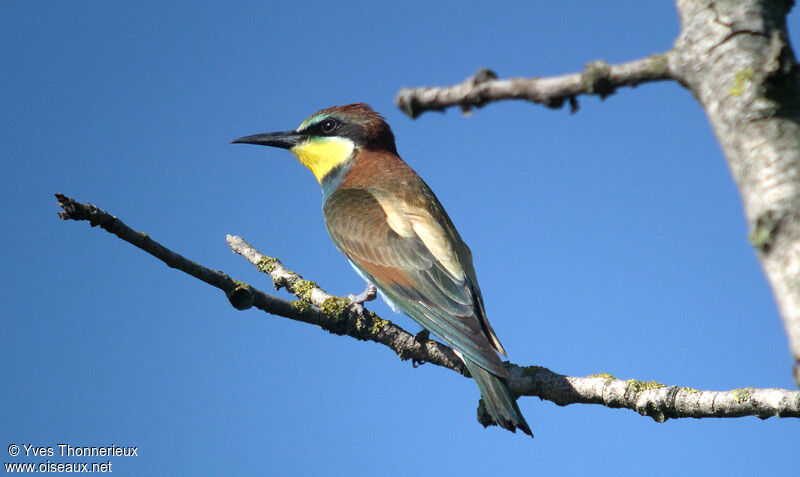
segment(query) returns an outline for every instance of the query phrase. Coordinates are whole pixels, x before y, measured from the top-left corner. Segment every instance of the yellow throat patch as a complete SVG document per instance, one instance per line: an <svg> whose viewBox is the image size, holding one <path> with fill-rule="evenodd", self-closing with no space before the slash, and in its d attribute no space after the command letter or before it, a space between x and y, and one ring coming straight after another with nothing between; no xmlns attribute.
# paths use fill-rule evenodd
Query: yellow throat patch
<svg viewBox="0 0 800 477"><path fill-rule="evenodd" d="M291 148L291 152L296 156L301 163L310 169L320 183L327 173L337 166L348 160L353 154L355 147L354 143L348 139L337 137L318 137L309 139Z"/></svg>

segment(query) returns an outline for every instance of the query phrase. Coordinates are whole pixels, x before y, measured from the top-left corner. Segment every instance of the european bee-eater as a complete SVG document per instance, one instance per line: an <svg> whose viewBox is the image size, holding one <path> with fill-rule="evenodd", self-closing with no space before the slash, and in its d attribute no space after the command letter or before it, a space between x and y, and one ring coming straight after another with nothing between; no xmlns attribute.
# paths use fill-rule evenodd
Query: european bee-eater
<svg viewBox="0 0 800 477"><path fill-rule="evenodd" d="M398 155L393 133L383 117L364 104L351 104L324 109L310 116L294 131L266 133L239 138L231 142L264 145L288 149L315 175L322 188L324 218L330 237L361 277L376 287L386 301L395 311L402 310L425 329L435 334L450 346L463 361L480 389L487 411L498 425L513 432L517 428L532 436L506 381L508 373L497 354L506 354L487 318L470 251L432 190Z"/></svg>

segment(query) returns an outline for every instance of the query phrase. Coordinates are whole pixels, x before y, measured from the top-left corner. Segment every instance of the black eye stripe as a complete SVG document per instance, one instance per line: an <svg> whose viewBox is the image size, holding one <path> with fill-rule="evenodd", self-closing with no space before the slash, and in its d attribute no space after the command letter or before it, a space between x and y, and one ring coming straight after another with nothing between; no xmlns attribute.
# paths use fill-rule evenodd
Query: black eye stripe
<svg viewBox="0 0 800 477"><path fill-rule="evenodd" d="M317 136L326 137L337 136L347 138L357 143L363 143L367 141L369 137L366 129L362 125L355 123L347 122L335 117L328 117L309 125L299 132L308 136Z"/></svg>
<svg viewBox="0 0 800 477"><path fill-rule="evenodd" d="M306 127L302 132L313 135L329 135L340 128L344 124L335 118L331 118L329 117Z"/></svg>

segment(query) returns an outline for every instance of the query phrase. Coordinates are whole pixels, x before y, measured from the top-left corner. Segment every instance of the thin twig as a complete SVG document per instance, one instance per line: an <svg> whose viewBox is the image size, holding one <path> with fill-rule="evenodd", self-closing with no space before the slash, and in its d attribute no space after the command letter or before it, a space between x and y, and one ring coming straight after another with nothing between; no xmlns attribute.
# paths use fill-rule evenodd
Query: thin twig
<svg viewBox="0 0 800 477"><path fill-rule="evenodd" d="M573 113L577 111L578 105L576 97L580 95L597 95L604 98L614 93L618 87L635 86L641 83L668 80L680 80L670 66L670 53L668 52L621 64L611 65L601 60L588 63L583 72L551 77L498 79L497 74L484 68L463 82L455 85L442 87L404 88L398 92L395 101L396 105L414 119L427 110L443 111L447 107L460 106L464 112L468 112L474 107L481 107L488 103L503 100L518 99L543 104L552 108L559 108L568 100Z"/></svg>
<svg viewBox="0 0 800 477"><path fill-rule="evenodd" d="M299 275L286 271L282 278L274 282L277 288L286 287L300 299L295 301L290 301L264 293L248 284L234 279L220 271L209 269L174 252L148 237L145 233L134 230L112 215L90 204L83 204L61 194L56 194L59 205L63 210L58 216L64 220L89 221L91 226L98 226L161 260L171 267L180 270L225 292L233 307L242 311L252 306L268 313L303 322L316 325L332 333L380 343L390 347L404 360L410 359L416 362L427 362L465 373L463 365L450 348L434 341L420 341L413 335L387 320L383 320L371 312L358 313L349 306L349 299L330 295L319 289L314 283L302 279ZM241 239L238 251L265 270L271 268L276 275L285 269L279 261L265 256L256 251Z"/></svg>

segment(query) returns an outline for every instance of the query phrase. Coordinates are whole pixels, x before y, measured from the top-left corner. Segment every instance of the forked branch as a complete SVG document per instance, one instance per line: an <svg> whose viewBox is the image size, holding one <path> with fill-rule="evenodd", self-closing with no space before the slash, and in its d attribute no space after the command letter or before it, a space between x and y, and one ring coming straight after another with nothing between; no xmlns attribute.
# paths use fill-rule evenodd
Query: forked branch
<svg viewBox="0 0 800 477"><path fill-rule="evenodd" d="M263 255L241 238L228 235L227 240L232 250L244 257L261 271L269 275L276 289L285 288L299 299L290 301L267 294L222 272L205 267L170 250L141 232L137 232L112 215L90 204L79 203L61 194L56 194L62 210L58 215L65 220L87 221L93 226L98 226L166 263L223 291L236 309L244 310L252 306L268 313L316 325L334 334L350 336L360 340L377 342L392 349L401 359L434 364L465 375L465 370L450 348L438 342L419 339L388 320L383 320L372 312L351 306L350 299L328 294L316 284L289 270L277 259ZM667 386L652 381L622 380L605 373L584 377L569 377L538 366L523 366L507 363L510 373L509 383L515 393L526 396L535 396L562 406L579 403L600 404L613 408L627 408L661 422L670 418L691 417L800 417L800 391L746 388L729 391L701 391L685 387Z"/></svg>
<svg viewBox="0 0 800 477"><path fill-rule="evenodd" d="M620 87L655 81L674 80L690 91L706 113L740 192L753 246L772 289L781 315L794 359L793 371L796 382L800 387L800 280L797 273L800 268L800 120L800 68L790 43L785 19L795 2L791 0L740 0L729 2L702 0L677 0L676 4L681 21L681 30L670 51L631 62L613 65L600 61L589 63L584 72L546 78L522 78L500 79L491 71L483 70L460 84L442 87L404 88L396 96L396 104L412 118L426 111L459 106L465 111L499 100L520 99L560 108L568 99L573 112L577 109L577 96L594 94L604 98Z"/></svg>

